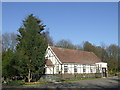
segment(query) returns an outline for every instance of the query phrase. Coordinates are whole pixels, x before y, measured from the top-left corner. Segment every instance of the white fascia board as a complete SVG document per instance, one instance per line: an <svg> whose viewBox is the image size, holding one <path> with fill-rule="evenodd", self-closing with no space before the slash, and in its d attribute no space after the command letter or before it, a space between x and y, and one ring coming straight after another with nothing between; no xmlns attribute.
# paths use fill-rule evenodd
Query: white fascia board
<svg viewBox="0 0 120 90"><path fill-rule="evenodd" d="M50 48L51 51L56 58L61 65L62 63L54 52L49 45L48 48Z"/></svg>
<svg viewBox="0 0 120 90"><path fill-rule="evenodd" d="M105 63L107 62L99 62L95 64Z"/></svg>

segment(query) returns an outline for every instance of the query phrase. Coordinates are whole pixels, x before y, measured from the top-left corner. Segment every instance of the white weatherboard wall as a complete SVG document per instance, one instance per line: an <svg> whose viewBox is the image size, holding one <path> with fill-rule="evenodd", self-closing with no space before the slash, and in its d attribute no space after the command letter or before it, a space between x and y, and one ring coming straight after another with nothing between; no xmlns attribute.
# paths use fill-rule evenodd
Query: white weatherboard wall
<svg viewBox="0 0 120 90"><path fill-rule="evenodd" d="M96 72L96 65L85 65L85 72L83 72L83 64L80 64L76 63L78 64L72 63L64 63L62 66L62 72L64 75L64 66L67 66L68 68L68 72L66 73L70 74L81 73L94 73ZM74 72L74 66L76 66L77 70L77 72ZM92 69L92 72L91 71L90 69Z"/></svg>
<svg viewBox="0 0 120 90"><path fill-rule="evenodd" d="M100 66L101 65L103 67L107 68L107 63L103 62L98 62L100 63L95 63L98 64Z"/></svg>
<svg viewBox="0 0 120 90"><path fill-rule="evenodd" d="M68 72L65 72L69 74L82 73L97 73L98 71L97 70L99 67L99 72L102 73L102 68L106 68L107 71L107 63L101 62L93 64L86 64L72 63L64 63L60 62L60 61L50 47L48 45L48 49L47 47L45 58L51 60L51 61L53 64L53 66L46 66L46 69L45 74L59 74L60 70L62 74L65 74L64 70L64 66L67 66L68 68ZM77 70L77 72L74 72L74 66L76 66ZM85 72L83 72L83 68L85 65Z"/></svg>
<svg viewBox="0 0 120 90"><path fill-rule="evenodd" d="M61 67L60 62L58 62L58 60L54 54L54 53L48 45L48 49L47 47L45 58L51 60L51 61L53 64L53 66L46 66L46 70L45 74L58 74L58 72L56 72L57 67L58 65L60 69Z"/></svg>
<svg viewBox="0 0 120 90"><path fill-rule="evenodd" d="M46 66L46 70L45 74L53 74L53 67Z"/></svg>
<svg viewBox="0 0 120 90"><path fill-rule="evenodd" d="M99 67L100 73L102 73L102 68L106 68L107 71L107 63L103 62L98 62L100 63L96 63L97 67Z"/></svg>
<svg viewBox="0 0 120 90"><path fill-rule="evenodd" d="M50 49L47 49L47 53L45 57L46 58L51 60L53 64L59 64L59 63L55 56Z"/></svg>

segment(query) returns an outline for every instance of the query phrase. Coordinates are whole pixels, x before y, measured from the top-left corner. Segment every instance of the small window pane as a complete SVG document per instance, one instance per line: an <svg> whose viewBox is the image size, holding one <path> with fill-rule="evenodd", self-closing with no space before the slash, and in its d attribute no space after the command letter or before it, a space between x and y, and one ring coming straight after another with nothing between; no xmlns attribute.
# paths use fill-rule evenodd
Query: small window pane
<svg viewBox="0 0 120 90"><path fill-rule="evenodd" d="M67 73L68 71L68 66L64 66L64 73Z"/></svg>
<svg viewBox="0 0 120 90"><path fill-rule="evenodd" d="M86 68L84 64L83 67L83 72L86 72Z"/></svg>
<svg viewBox="0 0 120 90"><path fill-rule="evenodd" d="M74 72L77 73L77 66L74 66Z"/></svg>
<svg viewBox="0 0 120 90"><path fill-rule="evenodd" d="M56 67L56 72L59 73L59 66Z"/></svg>

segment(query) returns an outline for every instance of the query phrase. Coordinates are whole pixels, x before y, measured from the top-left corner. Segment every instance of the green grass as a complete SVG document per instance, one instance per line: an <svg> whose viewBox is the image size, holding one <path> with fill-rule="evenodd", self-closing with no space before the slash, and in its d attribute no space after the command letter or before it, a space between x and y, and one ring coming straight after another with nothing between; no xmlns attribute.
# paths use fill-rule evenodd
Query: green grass
<svg viewBox="0 0 120 90"><path fill-rule="evenodd" d="M84 80L88 80L95 79L97 78L85 78L83 79L73 79L65 80L65 82L77 81Z"/></svg>
<svg viewBox="0 0 120 90"><path fill-rule="evenodd" d="M10 81L6 83L1 84L7 86L15 86L28 85L35 85L44 84L48 84L48 82L35 83L31 84L25 84L25 81L23 80L16 80L14 81Z"/></svg>
<svg viewBox="0 0 120 90"><path fill-rule="evenodd" d="M21 85L26 81L22 80L17 80L13 81L10 81L3 85L14 86L20 86Z"/></svg>

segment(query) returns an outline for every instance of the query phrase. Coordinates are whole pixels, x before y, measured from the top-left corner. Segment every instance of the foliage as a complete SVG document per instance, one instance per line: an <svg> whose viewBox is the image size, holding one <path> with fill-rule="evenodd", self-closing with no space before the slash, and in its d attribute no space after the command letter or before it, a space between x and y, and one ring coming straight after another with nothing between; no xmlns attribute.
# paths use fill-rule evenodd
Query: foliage
<svg viewBox="0 0 120 90"><path fill-rule="evenodd" d="M111 45L107 48L107 51L109 58L108 64L109 70L116 71L114 72L118 71L118 56L119 52L118 54L119 47L116 45L113 44Z"/></svg>
<svg viewBox="0 0 120 90"><path fill-rule="evenodd" d="M37 74L37 75L43 72L44 68L44 64L45 60L44 56L47 46L47 42L43 34L42 33L43 29L44 30L45 25L41 24L41 20L37 19L36 17L31 14L31 15L28 16L23 22L23 28L22 26L19 30L20 36L19 34L17 39L18 41L17 49L18 61L19 59L18 63L18 67L16 67L21 73L19 74L24 74L28 79L29 83L32 79L32 76Z"/></svg>
<svg viewBox="0 0 120 90"><path fill-rule="evenodd" d="M57 46L64 48L74 49L75 48L71 41L69 40L61 40L57 42L56 45Z"/></svg>
<svg viewBox="0 0 120 90"><path fill-rule="evenodd" d="M52 37L50 35L49 31L45 31L47 32L43 32L43 36L44 35L46 39L48 44L51 46L55 45L54 44Z"/></svg>
<svg viewBox="0 0 120 90"><path fill-rule="evenodd" d="M59 41L54 45L62 48L75 49L80 50L84 50L83 49L81 45L75 45L69 40L65 40L63 39Z"/></svg>
<svg viewBox="0 0 120 90"><path fill-rule="evenodd" d="M84 51L87 51L92 52L98 56L99 57L100 57L98 51L96 47L90 43L86 41L84 44L83 49L84 47Z"/></svg>
<svg viewBox="0 0 120 90"><path fill-rule="evenodd" d="M119 60L118 56L119 52L118 51L120 48L116 45L112 44L109 46L105 48L103 48L99 46L95 46L88 42L85 42L83 48L84 46L84 50L87 51L95 53L103 62L107 62L108 64L108 70L111 72L117 72L119 70L120 66L119 64L118 66L118 58Z"/></svg>
<svg viewBox="0 0 120 90"><path fill-rule="evenodd" d="M2 76L6 77L10 77L9 78L16 75L17 74L15 69L14 66L14 52L11 52L13 51L9 49L5 52L3 52L2 57Z"/></svg>
<svg viewBox="0 0 120 90"><path fill-rule="evenodd" d="M3 51L8 51L6 50L11 49L12 51L15 50L17 42L16 37L17 39L17 35L14 33L6 33L2 34L2 47Z"/></svg>
<svg viewBox="0 0 120 90"><path fill-rule="evenodd" d="M98 57L104 62L105 62L109 63L108 62L109 57L107 51L103 48L99 46L97 47L96 48L98 53Z"/></svg>
<svg viewBox="0 0 120 90"><path fill-rule="evenodd" d="M5 84L6 85L13 86L17 86L24 85L22 84L26 81L22 80L13 80L15 81L10 81Z"/></svg>

